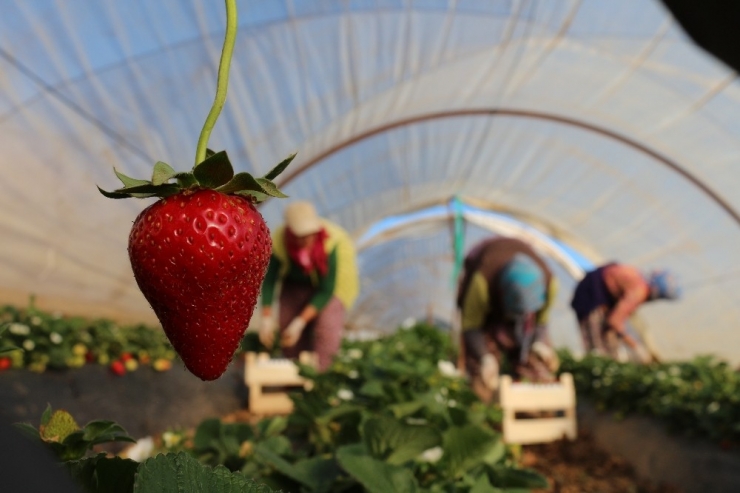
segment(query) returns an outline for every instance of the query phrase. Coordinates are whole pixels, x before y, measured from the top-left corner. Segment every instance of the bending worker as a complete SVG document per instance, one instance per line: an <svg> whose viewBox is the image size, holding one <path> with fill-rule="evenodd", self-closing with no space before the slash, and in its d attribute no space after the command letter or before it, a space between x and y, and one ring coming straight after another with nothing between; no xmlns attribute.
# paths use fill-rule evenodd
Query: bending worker
<svg viewBox="0 0 740 493"><path fill-rule="evenodd" d="M463 274L459 285L457 304L461 311L463 347L466 368L471 377L473 389L485 403L492 400L498 388L499 370L503 365L511 366L514 378L538 382L555 381L554 373L559 363L550 343L547 331L547 315L556 291L556 280L543 260L527 243L514 238L499 237L483 241L473 248L465 258Z"/></svg>
<svg viewBox="0 0 740 493"><path fill-rule="evenodd" d="M319 370L327 370L340 346L346 315L358 295L359 285L355 248L349 235L339 226L318 216L312 204L305 202L294 202L285 209L285 225L276 230L273 236L273 251L262 289L262 318L259 334L260 341L268 348L273 347L276 331L279 332L281 349L286 358L296 359L302 351L313 351L317 353ZM281 281L278 317L273 313L272 306L278 281Z"/></svg>
<svg viewBox="0 0 740 493"><path fill-rule="evenodd" d="M576 287L571 303L577 317L585 350L618 359L622 340L631 349L638 360L644 363L650 363L655 357L627 330L626 322L639 306L646 302L662 299L677 299L680 295L680 289L672 275L666 271L655 271L646 277L634 266L616 263L609 263L587 273Z"/></svg>

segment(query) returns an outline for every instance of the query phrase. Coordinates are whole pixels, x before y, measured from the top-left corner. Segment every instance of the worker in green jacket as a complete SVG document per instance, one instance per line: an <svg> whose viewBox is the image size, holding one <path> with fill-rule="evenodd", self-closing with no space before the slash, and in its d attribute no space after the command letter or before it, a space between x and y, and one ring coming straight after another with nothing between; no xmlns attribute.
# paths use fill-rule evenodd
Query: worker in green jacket
<svg viewBox="0 0 740 493"><path fill-rule="evenodd" d="M497 237L481 241L465 257L463 274L459 285L457 303L461 313L463 359L474 391L485 403L493 400L498 390L499 375L502 367L509 367L515 379L536 382L553 382L559 361L550 341L547 328L548 316L557 288L556 280L544 260L526 243L516 238Z"/></svg>
<svg viewBox="0 0 740 493"><path fill-rule="evenodd" d="M268 348L273 346L276 332L280 335L280 345L285 358L297 359L301 351L312 351L317 354L319 371L328 368L340 346L347 313L351 308L359 292L359 278L354 245L348 233L339 226L318 216L312 203L300 201L288 205L285 212L285 225L275 230L272 238L273 251L262 289L262 317L259 333L260 341ZM276 317L272 307L279 283L279 312Z"/></svg>

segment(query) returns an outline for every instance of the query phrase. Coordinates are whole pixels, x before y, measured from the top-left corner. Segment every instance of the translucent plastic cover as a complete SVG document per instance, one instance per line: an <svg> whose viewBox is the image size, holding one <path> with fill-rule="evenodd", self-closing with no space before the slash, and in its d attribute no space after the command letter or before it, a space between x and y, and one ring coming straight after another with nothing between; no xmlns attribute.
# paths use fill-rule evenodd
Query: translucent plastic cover
<svg viewBox="0 0 740 493"><path fill-rule="evenodd" d="M694 45L659 2L642 0L426 0L331 0L319 1L239 0L239 28L226 105L208 143L213 150L226 149L237 170L263 174L293 150L299 154L280 182L291 199L267 201L261 209L271 227L281 223L283 207L293 199L313 200L322 215L341 224L359 240L369 227L389 216L408 213L458 197L469 204L513 215L571 246L595 263L614 259L644 268L667 267L679 276L685 287L681 301L656 303L641 310L664 357L683 357L710 352L740 360L740 193L740 87L733 72ZM153 315L134 283L125 248L131 222L152 200L108 200L94 187L117 188L113 167L131 176L145 178L159 159L182 171L192 168L197 138L213 100L225 24L225 5L218 1L99 1L36 0L3 3L0 7L0 233L0 294L4 300L21 303L34 292L42 306L73 312L152 321ZM390 330L406 318L430 312L449 320L454 287L451 281L452 254L448 223L410 227L360 250L364 291L349 319L352 325ZM573 317L568 308L568 275L565 271L552 331L563 344L575 337ZM465 246L491 231L472 224Z"/></svg>

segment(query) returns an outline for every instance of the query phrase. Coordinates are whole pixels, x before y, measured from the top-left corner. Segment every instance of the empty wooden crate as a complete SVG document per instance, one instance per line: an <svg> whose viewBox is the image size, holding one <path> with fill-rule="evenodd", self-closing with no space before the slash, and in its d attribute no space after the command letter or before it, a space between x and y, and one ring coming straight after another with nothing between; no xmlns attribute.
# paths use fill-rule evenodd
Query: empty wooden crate
<svg viewBox="0 0 740 493"><path fill-rule="evenodd" d="M503 438L506 443L518 444L542 443L564 438L575 439L577 435L576 410L576 397L572 374L563 373L558 382L545 384L521 383L514 383L510 376L502 376L499 401L503 411Z"/></svg>
<svg viewBox="0 0 740 493"><path fill-rule="evenodd" d="M312 382L300 376L298 367L293 360L278 358L272 358L266 353L247 352L245 359L245 382L249 390L248 408L251 413L260 414L287 414L293 410L293 402L288 396L287 392L297 387L308 388ZM299 357L300 364L316 366L316 354L309 352L302 352Z"/></svg>

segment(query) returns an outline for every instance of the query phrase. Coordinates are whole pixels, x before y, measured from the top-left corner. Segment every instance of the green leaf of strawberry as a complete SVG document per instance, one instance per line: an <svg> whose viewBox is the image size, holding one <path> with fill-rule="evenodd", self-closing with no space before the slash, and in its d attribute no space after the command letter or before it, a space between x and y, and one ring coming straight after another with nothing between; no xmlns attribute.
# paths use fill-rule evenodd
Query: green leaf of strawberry
<svg viewBox="0 0 740 493"><path fill-rule="evenodd" d="M115 192L109 192L102 189L99 186L97 187L101 194L108 198L114 199L133 198L131 197L140 198L145 198L154 196L154 194L136 194L121 192L113 191Z"/></svg>
<svg viewBox="0 0 740 493"><path fill-rule="evenodd" d="M242 192L257 191L265 194L265 192L257 180L250 173L238 173L227 183L216 189L223 193L229 193Z"/></svg>
<svg viewBox="0 0 740 493"><path fill-rule="evenodd" d="M274 197L283 198L287 197L287 195L283 194L273 182L267 179L263 178L257 178L256 180L260 185L263 192L270 196Z"/></svg>
<svg viewBox="0 0 740 493"><path fill-rule="evenodd" d="M297 153L292 153L282 161L264 176L265 179L270 180L274 180L277 176L283 172L292 161L296 157Z"/></svg>
<svg viewBox="0 0 740 493"><path fill-rule="evenodd" d="M169 165L159 160L154 166L151 183L155 185L160 185L165 183L177 175L177 172Z"/></svg>
<svg viewBox="0 0 740 493"><path fill-rule="evenodd" d="M128 187L142 185L149 183L149 181L131 178L125 175L114 168L114 172L119 179L124 185L124 187Z"/></svg>
<svg viewBox="0 0 740 493"><path fill-rule="evenodd" d="M247 172L242 172L235 174L226 151L214 152L208 148L206 159L197 165L189 172L178 172L169 165L160 161L155 164L150 181L132 178L114 169L116 175L125 186L109 192L98 187L98 189L105 197L113 199L130 198L169 197L186 190L203 189L214 189L224 193L250 197L253 202L258 203L270 197L283 198L288 197L271 181L280 174L295 157L295 153L291 154L263 177L256 178ZM176 183L169 182L174 179Z"/></svg>
<svg viewBox="0 0 740 493"><path fill-rule="evenodd" d="M221 151L212 155L205 160L194 167L193 174L196 180L205 187L210 188L216 188L227 183L233 178L234 174L233 168L225 151Z"/></svg>

